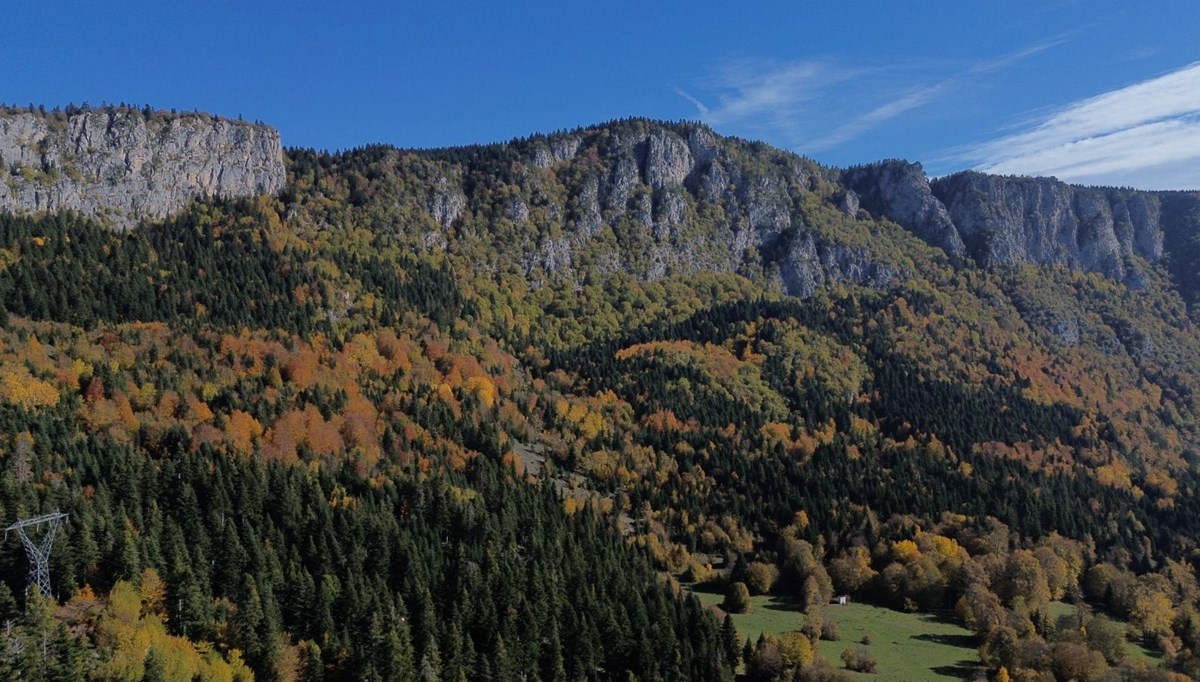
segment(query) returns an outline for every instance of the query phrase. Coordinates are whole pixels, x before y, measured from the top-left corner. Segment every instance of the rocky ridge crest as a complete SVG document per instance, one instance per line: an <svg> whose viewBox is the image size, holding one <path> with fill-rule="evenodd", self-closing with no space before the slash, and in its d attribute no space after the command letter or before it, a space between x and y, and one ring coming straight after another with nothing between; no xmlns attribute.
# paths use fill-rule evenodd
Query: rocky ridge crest
<svg viewBox="0 0 1200 682"><path fill-rule="evenodd" d="M73 110L69 113L0 109L0 211L26 213L70 210L109 221L114 227L127 228L142 220L163 218L197 197L235 197L279 192L287 179L279 133L266 126L200 114L172 114L117 107Z"/></svg>
<svg viewBox="0 0 1200 682"><path fill-rule="evenodd" d="M510 167L526 169L519 183L533 192L513 201L503 215L514 223L536 222L540 216L556 225L535 242L505 245L520 251L525 274L536 282L545 274L569 272L586 259L587 246L612 235L617 245L602 256L604 269L620 268L646 280L695 271L765 273L790 294L807 297L826 285L840 283L884 287L906 276L903 254L888 253L898 247L862 238L872 227L849 228L862 220L887 219L959 262L971 260L986 268L1020 263L1057 264L1135 285L1144 278L1146 266L1164 260L1164 234L1189 228L1162 211L1160 193L1123 189L1072 186L1052 178L1015 178L967 172L930 180L919 163L886 161L839 171L760 143L719 136L703 125L634 119L486 148L493 154L499 146ZM463 185L442 181L428 211L447 233L461 214L471 215L474 200ZM469 159L444 171L443 178L462 178L472 173ZM838 213L833 225L829 214L814 210L813 197ZM425 242L445 249L452 240L426 238ZM567 186L546 190L549 175Z"/></svg>
<svg viewBox="0 0 1200 682"><path fill-rule="evenodd" d="M969 170L929 181L919 165L896 160L847 169L842 177L847 186L861 197L862 206L876 216L891 220L953 256L967 256L984 267L1021 263L1060 264L1076 270L1101 273L1116 280L1136 283L1141 277L1142 263L1155 263L1163 259L1165 234L1196 229L1163 214L1163 193L1120 188L1071 186L1054 178L993 176ZM1193 194L1190 200L1200 206L1200 198Z"/></svg>
<svg viewBox="0 0 1200 682"><path fill-rule="evenodd" d="M643 280L704 271L740 273L770 279L786 292L804 298L833 283L886 287L911 273L905 242L885 237L873 219L887 219L957 262L972 260L985 268L1019 263L1058 264L1137 285L1147 265L1163 261L1183 273L1200 257L1175 258L1200 230L1200 195L1072 186L1051 178L1002 177L966 172L930 180L919 164L891 160L839 171L761 143L720 136L704 125L632 119L499 145L409 152L379 147L370 153L393 163L417 163L424 170L378 222L412 235L413 249L450 252L470 241L492 241L494 260L478 264L496 271L513 259L535 286L550 276L594 268L625 271ZM179 115L109 108L48 114L0 108L0 212L78 211L126 229L141 220L163 218L197 197L233 197L280 192L302 151L285 160L278 133L265 126L198 114ZM503 205L492 205L492 195L503 189Z"/></svg>

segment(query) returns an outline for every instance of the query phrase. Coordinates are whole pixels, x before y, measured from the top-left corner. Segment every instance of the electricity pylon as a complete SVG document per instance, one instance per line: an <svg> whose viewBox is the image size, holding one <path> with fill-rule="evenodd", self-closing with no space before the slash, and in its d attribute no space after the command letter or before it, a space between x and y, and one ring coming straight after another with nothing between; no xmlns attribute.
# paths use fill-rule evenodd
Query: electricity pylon
<svg viewBox="0 0 1200 682"><path fill-rule="evenodd" d="M35 585L46 597L52 597L49 569L50 554L56 532L68 514L57 511L48 514L18 521L5 529L5 540L9 531L15 531L19 534L28 556L30 564L26 593ZM34 529L45 526L40 539L36 544L25 529Z"/></svg>

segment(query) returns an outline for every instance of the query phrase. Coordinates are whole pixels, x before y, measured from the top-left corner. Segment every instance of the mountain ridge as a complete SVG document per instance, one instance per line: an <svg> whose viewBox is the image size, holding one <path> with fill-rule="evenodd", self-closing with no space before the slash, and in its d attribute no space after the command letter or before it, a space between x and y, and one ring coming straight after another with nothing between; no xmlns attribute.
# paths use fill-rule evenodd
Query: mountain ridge
<svg viewBox="0 0 1200 682"><path fill-rule="evenodd" d="M424 210L440 228L423 234L426 249L442 247L455 220L469 207L467 193L455 177L478 172L471 159L497 152L530 169L547 172L564 165L582 166L582 182L564 186L567 196L546 201L547 220L559 222L558 231L524 247L525 274L566 269L604 224L616 230L627 220L634 246L650 259L640 274L652 280L682 268L741 272L765 267L784 291L804 298L826 283L847 282L885 286L905 270L863 247L840 244L814 229L798 195L815 190L852 220L864 216L892 221L955 260L970 259L981 265L1060 264L1136 285L1165 254L1164 244L1180 247L1200 230L1200 192L1163 192L1071 185L1052 178L997 176L965 171L930 179L919 163L888 160L838 169L762 143L719 135L702 123L628 119L492 144L416 150L377 145L367 146L449 163L427 188L411 188L425 195ZM0 210L19 212L75 210L126 229L140 220L164 218L194 198L278 193L285 188L285 164L312 151L289 148L286 162L278 134L270 127L197 114L174 114L110 107L46 113L11 108L0 113L0 169L9 191L0 191ZM502 215L515 223L530 221L529 197L515 196ZM705 239L688 239L686 223L702 216L719 224ZM1189 272L1192 248L1183 263L1171 260L1177 274ZM1162 215L1164 196L1179 206ZM747 248L760 252L758 258L744 256Z"/></svg>
<svg viewBox="0 0 1200 682"><path fill-rule="evenodd" d="M930 180L919 163L891 160L838 170L762 143L720 136L702 124L631 119L493 144L407 151L379 144L357 157L372 167L362 176L365 184L403 159L420 160L431 179L416 192L424 198L413 207L435 223L412 243L415 249L441 251L458 237L453 224L463 215L491 210L472 196L501 186L509 202L495 212L510 223L539 223L537 240L497 242L496 247L521 253L521 274L541 282L547 275L573 269L592 242L607 239L618 244L596 257L651 281L678 271L741 272L772 281L785 292L805 298L827 284L842 282L886 286L912 269L902 253L887 253L874 242L879 230L867 226L877 219L893 222L958 262L1005 266L1021 263L1056 264L1140 286L1151 268L1165 261L1174 273L1190 273L1194 249L1180 249L1199 229L1200 194L1073 186L1055 179L991 176L968 171ZM474 239L505 232L511 226L495 222L475 227ZM293 164L316 151L290 150ZM858 236L848 241L847 224L861 223ZM1165 198L1176 207L1164 214L1160 208ZM531 203L541 202L544 212L531 211ZM395 201L413 203L411 195Z"/></svg>
<svg viewBox="0 0 1200 682"><path fill-rule="evenodd" d="M277 193L286 179L279 133L267 126L202 114L181 114L124 107L70 108L65 111L40 112L29 109L0 108L0 209L18 212L49 212L69 210L104 219L116 228L129 228L141 220L166 218L196 197L231 197Z"/></svg>
<svg viewBox="0 0 1200 682"><path fill-rule="evenodd" d="M1039 180L926 177L918 165L891 161L854 174L698 126L634 120L496 145L414 152L379 145L335 154L289 149L286 182L276 196L198 197L170 217L121 231L77 213L0 217L0 507L71 514L54 576L69 600L57 618L71 629L60 651L87 651L95 679L119 661L136 680L146 650L121 644L104 609L138 613L138 577L146 626L242 662L260 679L460 679L516 679L515 670L537 670L541 678L726 679L772 651L769 638L742 650L745 635L700 609L676 580L779 594L804 606L806 642L826 659L842 647L820 644L821 609L837 592L900 609L955 614L979 636L979 676L1048 679L1074 654L1088 655L1088 677L1068 671L1057 679L1183 680L1200 676L1200 592L1192 567L1200 561L1200 357L1197 322L1180 293L1195 290L1195 194L1110 194ZM1079 639L1097 627L1052 618L1053 599L1105 610L1160 652L1173 673L1132 666L1120 649ZM15 551L0 563L0 616L16 617L26 566ZM43 626L30 620L0 637L0 670L37 641ZM1156 205L1163 244L1157 255L1148 216L1137 229L1128 197ZM981 210L992 222L961 232L953 217ZM1088 270L1115 253L1123 272Z"/></svg>

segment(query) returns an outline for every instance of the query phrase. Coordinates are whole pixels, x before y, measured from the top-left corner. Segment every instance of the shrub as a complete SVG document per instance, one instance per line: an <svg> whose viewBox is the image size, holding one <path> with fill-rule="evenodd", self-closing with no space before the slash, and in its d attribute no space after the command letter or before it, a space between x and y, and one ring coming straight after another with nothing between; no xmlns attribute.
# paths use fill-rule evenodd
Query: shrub
<svg viewBox="0 0 1200 682"><path fill-rule="evenodd" d="M827 621L822 625L820 639L828 641L840 641L840 629L837 623L833 621Z"/></svg>
<svg viewBox="0 0 1200 682"><path fill-rule="evenodd" d="M847 669L857 672L872 674L876 673L877 662L869 653L865 647L859 647L856 649L846 648L842 653L840 657L845 664Z"/></svg>
<svg viewBox="0 0 1200 682"><path fill-rule="evenodd" d="M766 594L770 593L779 577L779 570L774 565L756 561L747 565L745 571L745 581L752 594Z"/></svg>
<svg viewBox="0 0 1200 682"><path fill-rule="evenodd" d="M793 679L799 682L853 682L851 676L843 670L834 668L823 659L817 658L812 664L801 669L796 673Z"/></svg>
<svg viewBox="0 0 1200 682"><path fill-rule="evenodd" d="M793 669L805 667L811 664L814 659L814 653L812 645L807 637L799 631L792 631L779 636L778 646L784 667Z"/></svg>
<svg viewBox="0 0 1200 682"><path fill-rule="evenodd" d="M730 613L749 613L751 610L751 605L749 591L745 583L739 581L731 584L727 591L725 599L721 606L721 608Z"/></svg>

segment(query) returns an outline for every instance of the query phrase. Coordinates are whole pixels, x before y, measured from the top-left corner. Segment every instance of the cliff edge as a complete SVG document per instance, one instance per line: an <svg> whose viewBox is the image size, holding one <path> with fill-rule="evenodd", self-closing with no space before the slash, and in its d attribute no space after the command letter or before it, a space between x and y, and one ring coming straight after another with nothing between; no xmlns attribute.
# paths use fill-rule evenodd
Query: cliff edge
<svg viewBox="0 0 1200 682"><path fill-rule="evenodd" d="M114 227L129 228L141 220L162 218L198 197L236 197L279 192L287 180L279 133L268 126L200 114L175 114L114 107L46 113L20 109L0 109L0 212L27 213L72 210L110 222Z"/></svg>

